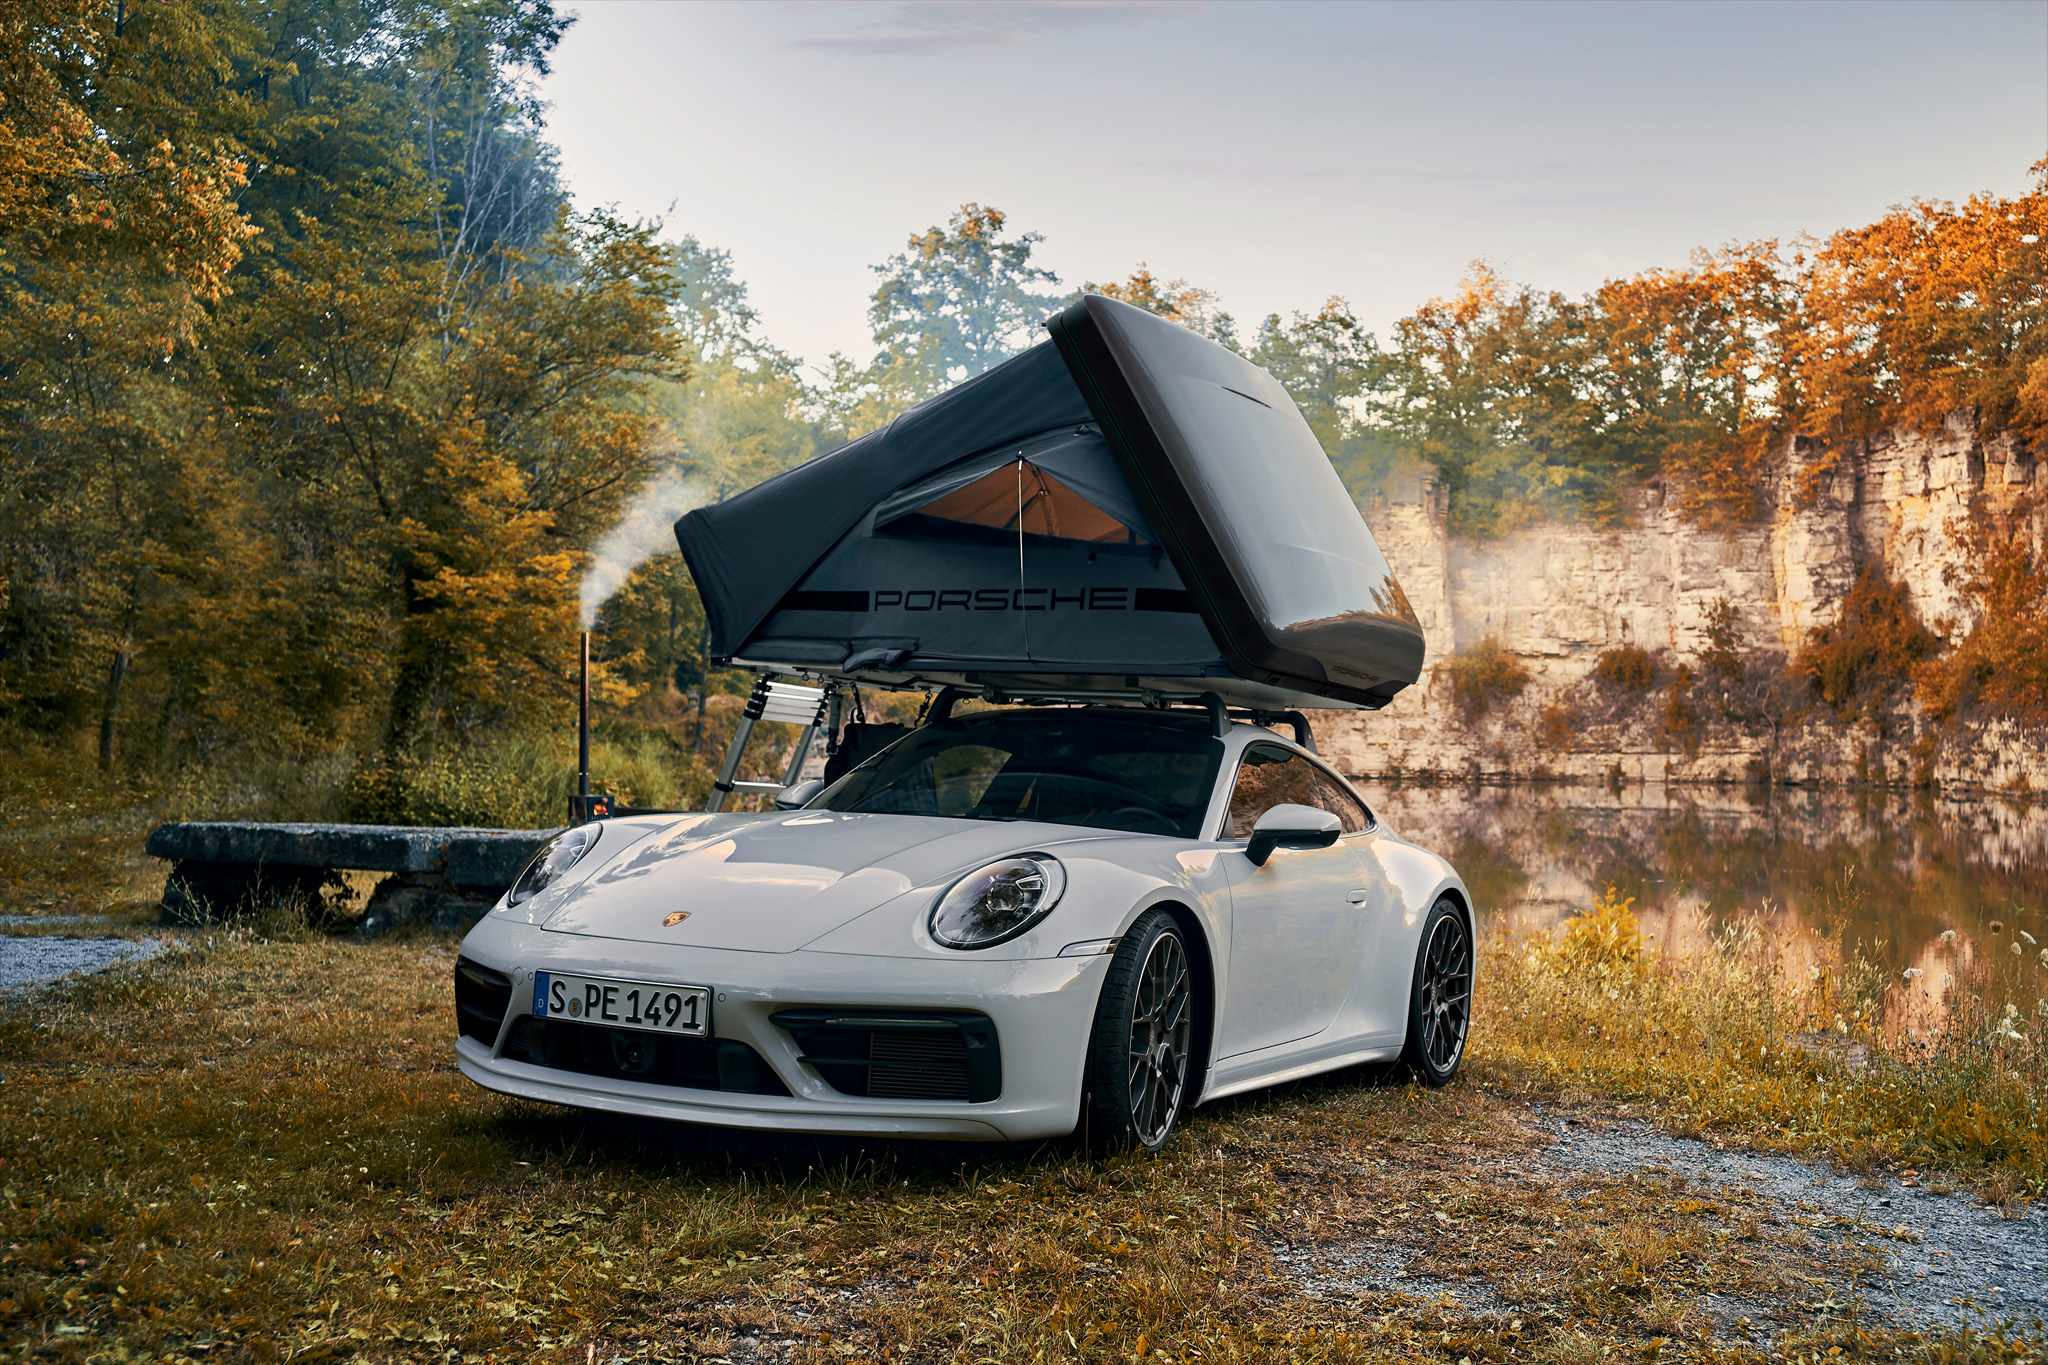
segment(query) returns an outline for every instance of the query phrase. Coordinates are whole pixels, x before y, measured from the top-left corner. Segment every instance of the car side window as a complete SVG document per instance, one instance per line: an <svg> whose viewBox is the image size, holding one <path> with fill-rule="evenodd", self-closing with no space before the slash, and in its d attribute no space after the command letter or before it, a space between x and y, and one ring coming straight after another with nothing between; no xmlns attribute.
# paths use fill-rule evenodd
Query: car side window
<svg viewBox="0 0 2048 1365"><path fill-rule="evenodd" d="M1373 818L1360 801L1339 783L1300 754L1274 746L1256 744L1248 747L1242 758L1230 800L1227 837L1249 839L1259 817L1276 804L1301 804L1336 814L1346 834L1371 828Z"/></svg>
<svg viewBox="0 0 2048 1365"><path fill-rule="evenodd" d="M1376 824L1372 813L1348 786L1323 769L1310 765L1325 799L1310 803L1337 814L1342 822L1342 831L1346 834L1369 830Z"/></svg>

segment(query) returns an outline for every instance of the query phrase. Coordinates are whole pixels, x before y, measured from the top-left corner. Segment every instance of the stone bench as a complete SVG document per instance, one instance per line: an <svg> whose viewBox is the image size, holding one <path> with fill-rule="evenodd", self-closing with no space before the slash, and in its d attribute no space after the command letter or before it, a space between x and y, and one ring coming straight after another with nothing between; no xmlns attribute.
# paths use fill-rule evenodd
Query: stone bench
<svg viewBox="0 0 2048 1365"><path fill-rule="evenodd" d="M372 894L360 933L370 936L405 923L440 929L465 929L489 909L554 830L406 827L312 823L186 822L161 825L148 837L146 852L172 863L160 909L165 924L194 925L247 916L260 901L297 900L310 907L321 905L324 889L339 884L341 871L389 873Z"/></svg>

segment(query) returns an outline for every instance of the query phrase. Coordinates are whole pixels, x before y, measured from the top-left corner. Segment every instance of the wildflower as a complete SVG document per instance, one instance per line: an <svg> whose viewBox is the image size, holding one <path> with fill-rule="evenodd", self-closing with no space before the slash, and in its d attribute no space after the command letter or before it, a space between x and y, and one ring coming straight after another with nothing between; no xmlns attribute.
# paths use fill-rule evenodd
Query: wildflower
<svg viewBox="0 0 2048 1365"><path fill-rule="evenodd" d="M1939 936L1939 941L1945 943L1951 943L1955 941L1957 937L1956 931L1952 929L1948 929L1943 931Z"/></svg>
<svg viewBox="0 0 2048 1365"><path fill-rule="evenodd" d="M1809 966L1809 979L1817 981L1820 977L1821 973L1819 966Z"/></svg>
<svg viewBox="0 0 2048 1365"><path fill-rule="evenodd" d="M2024 955L2024 946L2015 941L2011 946L2011 952L2015 955Z"/></svg>
<svg viewBox="0 0 2048 1365"><path fill-rule="evenodd" d="M2018 1014L2018 1006L2014 1003L2009 1002L2005 1005L2004 1012L2005 1017L2009 1019L2017 1018Z"/></svg>
<svg viewBox="0 0 2048 1365"><path fill-rule="evenodd" d="M2020 929L2018 932L2019 937L2025 940L2028 945L2033 945L2037 942L2029 932Z"/></svg>
<svg viewBox="0 0 2048 1365"><path fill-rule="evenodd" d="M2048 946L2040 950L2039 956L2044 965L2048 965Z"/></svg>
<svg viewBox="0 0 2048 1365"><path fill-rule="evenodd" d="M2003 921L1993 919L1990 923L1990 931L1994 934L2002 933L2005 927Z"/></svg>
<svg viewBox="0 0 2048 1365"><path fill-rule="evenodd" d="M1918 980L1924 973L1923 969L1915 968L1907 968L1902 975L1908 981Z"/></svg>

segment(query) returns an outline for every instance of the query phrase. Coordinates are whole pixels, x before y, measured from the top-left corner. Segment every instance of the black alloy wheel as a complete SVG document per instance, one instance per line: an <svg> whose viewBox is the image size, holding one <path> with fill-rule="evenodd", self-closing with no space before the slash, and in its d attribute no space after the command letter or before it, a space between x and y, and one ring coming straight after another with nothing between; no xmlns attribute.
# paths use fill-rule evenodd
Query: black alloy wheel
<svg viewBox="0 0 2048 1365"><path fill-rule="evenodd" d="M1088 1050L1082 1118L1087 1142L1098 1151L1159 1150L1173 1134L1189 1098L1195 1007L1194 980L1183 935L1169 914L1155 910L1142 915L1120 942L1108 969Z"/></svg>
<svg viewBox="0 0 2048 1365"><path fill-rule="evenodd" d="M1447 897L1438 899L1423 929L1413 980L1409 1018L1403 1061L1418 1080L1432 1087L1445 1085L1452 1079L1462 1058L1470 1026L1473 971L1473 947L1470 929L1456 903Z"/></svg>

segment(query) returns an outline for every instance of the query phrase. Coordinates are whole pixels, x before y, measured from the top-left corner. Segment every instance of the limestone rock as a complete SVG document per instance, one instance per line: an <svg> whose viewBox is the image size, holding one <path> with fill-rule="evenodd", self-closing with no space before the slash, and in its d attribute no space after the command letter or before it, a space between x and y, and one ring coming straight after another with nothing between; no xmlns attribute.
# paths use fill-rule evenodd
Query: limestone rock
<svg viewBox="0 0 2048 1365"><path fill-rule="evenodd" d="M1934 434L1895 430L1857 441L1790 440L1779 454L1763 517L1746 524L1710 530L1682 517L1657 480L1636 491L1618 528L1559 521L1492 541L1451 536L1444 491L1429 471L1396 479L1364 511L1422 622L1428 639L1424 679L1380 712L1329 712L1314 719L1322 750L1349 773L1371 776L1430 774L1499 779L1931 783L1960 790L2048 791L2048 735L1994 719L1936 729L1908 703L1852 723L1794 698L1682 697L1671 711L1671 664L1697 660L1706 647L1710 609L1725 601L1758 677L1783 671L1811 630L1834 620L1862 568L1873 564L1904 585L1921 620L1940 634L1956 636L1974 624L1958 586L1966 532L1996 524L2048 544L2048 512L2032 500L2041 478L2038 458L2010 433L1982 434L1971 410L1960 410ZM1444 663L1488 638L1496 639L1534 678L1527 690L1470 720L1455 708ZM1601 653L1626 645L1657 652L1668 662L1657 691L1623 707L1589 678ZM1666 723L1690 707L1691 729Z"/></svg>

